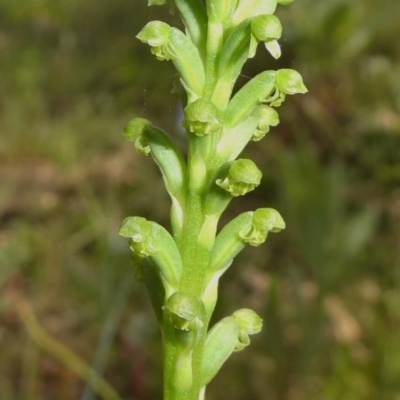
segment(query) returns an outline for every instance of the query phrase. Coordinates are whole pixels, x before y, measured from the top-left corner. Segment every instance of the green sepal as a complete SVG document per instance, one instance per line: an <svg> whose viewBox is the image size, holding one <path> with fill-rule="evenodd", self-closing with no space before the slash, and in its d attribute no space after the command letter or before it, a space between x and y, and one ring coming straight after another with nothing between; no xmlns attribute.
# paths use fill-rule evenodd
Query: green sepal
<svg viewBox="0 0 400 400"><path fill-rule="evenodd" d="M123 221L118 234L131 239L131 250L139 257L149 257L150 259L158 269L167 294L174 290L177 290L182 272L182 263L179 251L174 240L167 230L160 225L154 222L141 217L127 217Z"/></svg>
<svg viewBox="0 0 400 400"><path fill-rule="evenodd" d="M274 209L270 208L260 208L255 211L253 215L253 219L252 224L250 229L245 228L240 231L239 235L244 242L249 244L253 246L258 246L263 243L266 239L269 232L278 232L285 229L285 223L279 212Z"/></svg>
<svg viewBox="0 0 400 400"><path fill-rule="evenodd" d="M264 71L253 78L238 91L230 101L224 116L223 121L227 128L232 128L245 118L256 109L256 107L264 102L268 101L268 99L274 92L276 88L276 71Z"/></svg>
<svg viewBox="0 0 400 400"><path fill-rule="evenodd" d="M286 5L290 4L295 0L277 0L278 3L282 5Z"/></svg>
<svg viewBox="0 0 400 400"><path fill-rule="evenodd" d="M262 172L257 167L253 161L248 159L239 159L232 162L226 177L222 179L217 179L216 184L228 192L234 197L243 195L255 189L261 183Z"/></svg>

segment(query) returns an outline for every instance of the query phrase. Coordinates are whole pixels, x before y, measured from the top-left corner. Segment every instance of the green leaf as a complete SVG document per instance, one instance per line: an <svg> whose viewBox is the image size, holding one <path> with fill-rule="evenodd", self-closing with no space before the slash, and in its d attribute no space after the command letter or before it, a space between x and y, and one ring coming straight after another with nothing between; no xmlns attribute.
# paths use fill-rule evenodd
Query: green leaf
<svg viewBox="0 0 400 400"><path fill-rule="evenodd" d="M159 167L165 183L165 186L172 200L172 222L174 233L179 234L183 224L183 215L186 197L185 193L186 187L186 163L182 154L169 137L166 132L153 126L146 129L144 134L154 160Z"/></svg>
<svg viewBox="0 0 400 400"><path fill-rule="evenodd" d="M233 260L243 249L246 245L239 233L244 230L250 230L252 225L253 217L254 212L246 212L241 214L224 226L217 236L212 250L211 252L209 264L207 270L208 275L212 276L217 272L222 272L229 267Z"/></svg>
<svg viewBox="0 0 400 400"><path fill-rule="evenodd" d="M251 19L244 21L232 31L224 43L219 58L217 72L217 83L212 96L213 103L220 109L225 109L231 95L235 83L241 71L244 64L249 57L251 33Z"/></svg>
<svg viewBox="0 0 400 400"><path fill-rule="evenodd" d="M254 137L254 133L259 123L259 116L255 109L255 112L251 113L247 118L232 128L223 127L221 137L216 149L216 156L224 162L230 162L236 159L243 150L250 140Z"/></svg>
<svg viewBox="0 0 400 400"><path fill-rule="evenodd" d="M206 41L207 35L207 16L205 8L203 2L200 0L193 0L189 1L185 0L174 0L175 5L178 9L184 24L191 39L193 43L199 50L200 55L203 57L205 56Z"/></svg>
<svg viewBox="0 0 400 400"><path fill-rule="evenodd" d="M241 309L233 313L232 317L227 317L218 322L208 333L205 343L201 368L201 385L206 386L215 376L225 362L234 351L239 351L250 344L249 336L260 332L262 325L262 320L252 309Z"/></svg>
<svg viewBox="0 0 400 400"><path fill-rule="evenodd" d="M231 316L223 319L216 324L214 326L209 332L206 339L201 367L201 385L206 386L215 376L225 362L234 351L238 341L240 326L237 320Z"/></svg>
<svg viewBox="0 0 400 400"><path fill-rule="evenodd" d="M228 128L232 128L254 111L259 105L268 100L268 98L272 95L276 88L276 71L264 71L253 78L238 91L230 101L223 119L224 123Z"/></svg>
<svg viewBox="0 0 400 400"><path fill-rule="evenodd" d="M183 84L188 93L189 101L190 101L193 94L197 97L192 100L202 97L205 80L205 73L203 63L201 59L199 51L193 43L183 32L176 28L171 28L170 40L166 45L168 54L179 74Z"/></svg>

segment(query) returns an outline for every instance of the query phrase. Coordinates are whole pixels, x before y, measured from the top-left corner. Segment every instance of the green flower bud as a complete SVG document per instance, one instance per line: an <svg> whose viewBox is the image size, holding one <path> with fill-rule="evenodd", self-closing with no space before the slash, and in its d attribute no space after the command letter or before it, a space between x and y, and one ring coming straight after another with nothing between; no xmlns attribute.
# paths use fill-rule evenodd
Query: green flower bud
<svg viewBox="0 0 400 400"><path fill-rule="evenodd" d="M119 231L119 235L130 238L131 240L131 248L137 255L142 257L151 256L157 254L159 250L156 245L152 237L152 224L144 218L140 217L129 217L124 219L121 226Z"/></svg>
<svg viewBox="0 0 400 400"><path fill-rule="evenodd" d="M218 110L213 103L200 98L188 104L185 108L185 119L183 125L191 132L199 136L203 136L217 131L222 126L218 118Z"/></svg>
<svg viewBox="0 0 400 400"><path fill-rule="evenodd" d="M267 41L280 39L282 34L282 26L279 20L276 16L272 15L260 15L254 18L251 24L252 33L257 39L257 40L265 42Z"/></svg>
<svg viewBox="0 0 400 400"><path fill-rule="evenodd" d="M263 322L261 318L253 310L249 309L241 309L233 313L233 316L239 325L239 331L238 340L236 344L235 351L240 351L244 348L250 344L250 340L249 336L260 332L262 327Z"/></svg>
<svg viewBox="0 0 400 400"><path fill-rule="evenodd" d="M259 141L269 132L270 126L277 126L279 123L279 115L276 110L266 105L261 105L257 110L259 121L256 129L251 140L255 141Z"/></svg>
<svg viewBox="0 0 400 400"><path fill-rule="evenodd" d="M243 231L239 234L243 241L253 246L258 246L263 243L266 239L269 232L278 232L285 228L285 223L283 219L279 213L275 210L270 208L260 208L255 211L253 215L252 228L247 232Z"/></svg>
<svg viewBox="0 0 400 400"><path fill-rule="evenodd" d="M289 95L300 93L304 94L308 91L303 82L301 75L296 71L292 69L282 69L277 71L276 76L276 86L279 92Z"/></svg>
<svg viewBox="0 0 400 400"><path fill-rule="evenodd" d="M124 129L124 135L126 139L135 143L135 147L138 152L147 156L150 154L150 148L147 140L144 135L145 131L152 126L151 122L145 119L141 118L135 118L128 122Z"/></svg>
<svg viewBox="0 0 400 400"><path fill-rule="evenodd" d="M166 46L169 41L170 36L171 32L171 27L167 24L161 21L151 21L142 29L136 37L141 41L148 44L152 47L151 52L160 60L169 60L170 56L167 50L166 51Z"/></svg>
<svg viewBox="0 0 400 400"><path fill-rule="evenodd" d="M205 310L204 305L198 297L184 292L176 292L171 296L169 297L166 304L163 308L165 313L173 324L175 328L185 331L196 330L202 328L204 324L203 322L205 315Z"/></svg>
<svg viewBox="0 0 400 400"><path fill-rule="evenodd" d="M264 42L266 48L275 59L279 58L281 54L280 44L276 41L281 38L282 30L282 26L279 20L276 16L272 15L260 15L253 19L251 24L252 34L256 40L252 40L253 43L256 42L253 46L253 53L255 53L255 48L259 40L260 41Z"/></svg>
<svg viewBox="0 0 400 400"><path fill-rule="evenodd" d="M233 196L237 196L244 195L249 192L255 189L259 185L261 181L262 173L257 167L253 161L246 159L238 159L232 163L229 169L228 176L224 179L218 179L216 182L218 186L219 186L228 192Z"/></svg>
<svg viewBox="0 0 400 400"><path fill-rule="evenodd" d="M263 325L263 321L261 317L255 312L253 310L244 308L237 311L233 313L233 317L238 321L241 331L245 331L247 334L251 335L259 333L261 330Z"/></svg>

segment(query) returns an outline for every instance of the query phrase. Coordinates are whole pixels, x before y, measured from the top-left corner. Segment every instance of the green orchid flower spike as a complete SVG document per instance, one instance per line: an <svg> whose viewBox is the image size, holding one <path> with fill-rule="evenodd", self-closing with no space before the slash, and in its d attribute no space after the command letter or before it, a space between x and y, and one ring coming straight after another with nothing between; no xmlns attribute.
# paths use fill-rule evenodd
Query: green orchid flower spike
<svg viewBox="0 0 400 400"><path fill-rule="evenodd" d="M278 108L288 96L308 92L300 74L292 69L269 70L261 72L234 93L235 84L246 61L254 56L259 45L266 47L265 57L279 58L281 54L279 42L283 34L282 25L274 14L278 5L287 5L294 0L148 0L148 6L160 6L167 4L176 10L182 21L184 30L169 25L162 21L151 21L138 33L137 38L150 47L157 60L171 62L176 69L184 114L183 127L187 130L188 151L183 153L170 135L147 120L139 117L128 122L123 133L140 154L152 157L159 168L171 201L171 231L154 222L138 216L125 218L118 233L129 240L133 260L137 267L137 276L146 284L163 337L164 400L201 400L205 398L206 387L230 355L250 345L250 336L259 333L262 327L262 319L252 309L241 309L210 327L210 320L216 304L220 277L234 262L236 257L247 245L258 246L265 242L270 232L278 232L285 228L285 222L277 210L266 208L244 212L218 230L218 224L222 214L232 200L257 188L263 175L253 161L239 157L249 142L262 140L271 128L279 124Z"/></svg>

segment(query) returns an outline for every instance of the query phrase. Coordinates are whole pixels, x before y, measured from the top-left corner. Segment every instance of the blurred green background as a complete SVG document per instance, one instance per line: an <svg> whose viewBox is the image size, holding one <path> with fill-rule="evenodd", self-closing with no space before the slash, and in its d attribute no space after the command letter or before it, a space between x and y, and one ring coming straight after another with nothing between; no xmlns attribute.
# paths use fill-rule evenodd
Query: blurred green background
<svg viewBox="0 0 400 400"><path fill-rule="evenodd" d="M158 171L150 159L139 156L121 134L124 124L135 115L147 118L174 132L178 100L170 93L173 70L170 64L157 62L135 36L145 23L158 17L176 24L177 19L162 8L146 8L146 0L0 0L0 400L95 400L87 380L82 380L54 355L37 345L19 309L30 308L48 333L103 375L125 400L161 399L160 337L144 287L134 280L127 243L116 235L120 222L127 215L140 215L168 225L169 203ZM273 62L261 48L257 57L249 62L242 74L249 77L267 68L295 68L303 75L310 94L288 98L280 110L281 124L259 143L252 143L245 151L264 172L262 185L252 194L233 202L224 220L244 211L267 205L279 210L287 222L285 232L270 236L265 246L245 250L222 280L216 320L244 306L256 309L263 317L266 325L247 350L234 355L209 387L207 400L400 400L400 2L396 0L297 0L293 5L278 8L284 28L282 59Z"/></svg>

